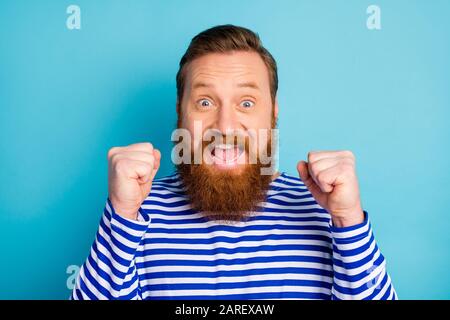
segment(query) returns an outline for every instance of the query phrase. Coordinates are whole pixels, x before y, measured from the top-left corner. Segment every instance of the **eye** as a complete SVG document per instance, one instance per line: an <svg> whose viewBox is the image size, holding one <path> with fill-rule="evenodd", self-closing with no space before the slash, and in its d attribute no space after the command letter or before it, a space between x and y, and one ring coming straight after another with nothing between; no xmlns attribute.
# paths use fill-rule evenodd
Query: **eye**
<svg viewBox="0 0 450 320"><path fill-rule="evenodd" d="M250 108L254 106L254 102L249 100L245 100L241 102L241 106L244 108Z"/></svg>
<svg viewBox="0 0 450 320"><path fill-rule="evenodd" d="M212 102L210 100L206 99L200 99L197 103L200 107L204 108L208 108L212 106Z"/></svg>

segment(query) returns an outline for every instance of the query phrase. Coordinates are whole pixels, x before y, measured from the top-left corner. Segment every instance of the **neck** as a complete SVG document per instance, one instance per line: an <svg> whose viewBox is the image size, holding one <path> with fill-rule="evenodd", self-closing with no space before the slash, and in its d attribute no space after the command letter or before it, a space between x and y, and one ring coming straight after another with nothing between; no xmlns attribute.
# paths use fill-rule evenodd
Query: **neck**
<svg viewBox="0 0 450 320"><path fill-rule="evenodd" d="M280 174L280 172L276 171L278 172L275 172L272 176L272 181L276 180L279 176Z"/></svg>

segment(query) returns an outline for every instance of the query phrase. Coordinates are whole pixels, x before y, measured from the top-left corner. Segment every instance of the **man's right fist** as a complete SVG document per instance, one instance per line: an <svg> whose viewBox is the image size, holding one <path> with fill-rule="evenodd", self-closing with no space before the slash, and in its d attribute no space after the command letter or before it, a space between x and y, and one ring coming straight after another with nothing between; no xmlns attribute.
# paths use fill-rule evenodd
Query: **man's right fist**
<svg viewBox="0 0 450 320"><path fill-rule="evenodd" d="M139 143L121 147L113 147L108 152L108 179L109 183L108 187L109 197L116 213L126 218L136 220L138 211L142 203L149 194L153 180L159 168L160 164L161 153L149 143Z"/></svg>

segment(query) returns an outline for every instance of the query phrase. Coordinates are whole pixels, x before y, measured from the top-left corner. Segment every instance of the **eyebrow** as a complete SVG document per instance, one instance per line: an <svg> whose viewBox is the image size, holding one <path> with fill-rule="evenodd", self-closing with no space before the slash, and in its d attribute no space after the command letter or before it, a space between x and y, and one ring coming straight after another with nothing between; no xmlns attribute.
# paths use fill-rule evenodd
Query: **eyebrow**
<svg viewBox="0 0 450 320"><path fill-rule="evenodd" d="M250 88L254 89L259 90L259 86L254 82L246 82L242 83L238 83L237 87L238 86L240 88Z"/></svg>
<svg viewBox="0 0 450 320"><path fill-rule="evenodd" d="M209 88L214 86L211 84L206 83L202 82L198 82L193 85L193 89L202 88Z"/></svg>
<svg viewBox="0 0 450 320"><path fill-rule="evenodd" d="M244 83L239 83L238 82L237 87L242 88L250 88L254 89L259 90L259 86L254 82L242 82ZM214 85L203 82L198 82L193 85L193 89L204 88L209 88L214 87Z"/></svg>

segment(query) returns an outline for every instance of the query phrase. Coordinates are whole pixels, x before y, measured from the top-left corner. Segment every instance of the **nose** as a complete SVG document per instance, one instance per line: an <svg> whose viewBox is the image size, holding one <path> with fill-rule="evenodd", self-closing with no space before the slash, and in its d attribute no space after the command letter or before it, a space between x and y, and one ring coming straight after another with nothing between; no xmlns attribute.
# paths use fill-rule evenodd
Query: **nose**
<svg viewBox="0 0 450 320"><path fill-rule="evenodd" d="M216 128L221 131L221 133L226 135L228 133L226 132L231 132L237 129L239 129L239 123L236 112L231 104L226 104L222 105L217 114L216 124Z"/></svg>

